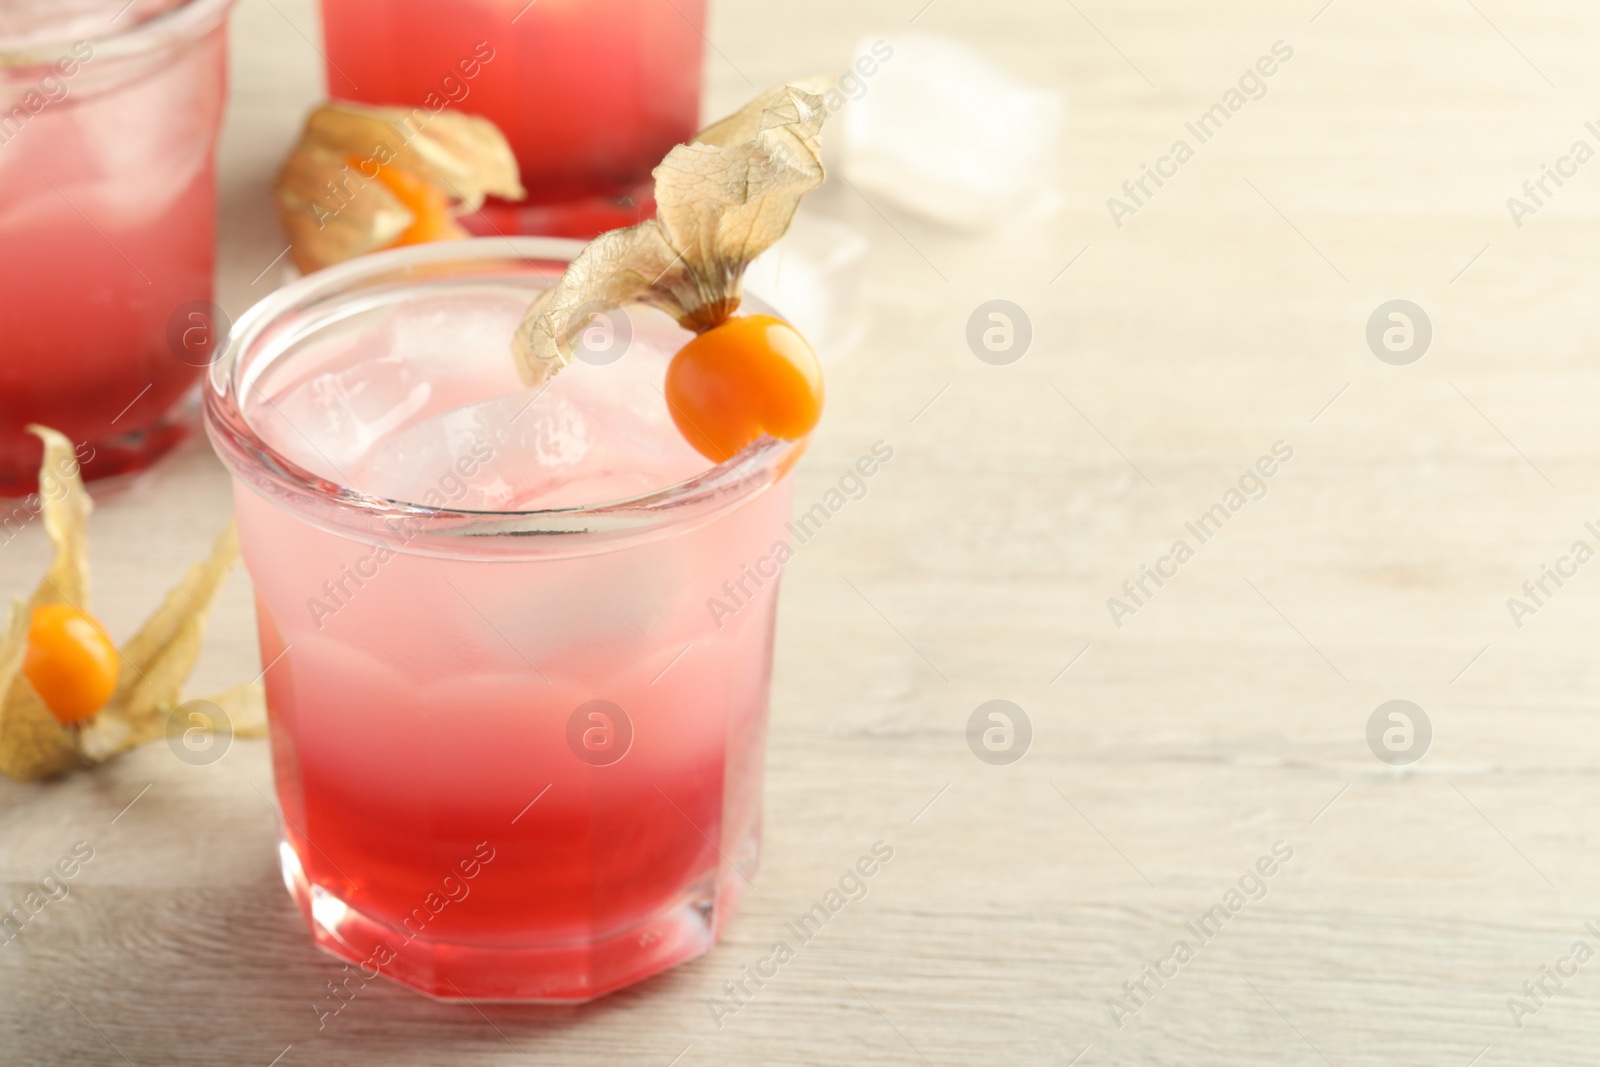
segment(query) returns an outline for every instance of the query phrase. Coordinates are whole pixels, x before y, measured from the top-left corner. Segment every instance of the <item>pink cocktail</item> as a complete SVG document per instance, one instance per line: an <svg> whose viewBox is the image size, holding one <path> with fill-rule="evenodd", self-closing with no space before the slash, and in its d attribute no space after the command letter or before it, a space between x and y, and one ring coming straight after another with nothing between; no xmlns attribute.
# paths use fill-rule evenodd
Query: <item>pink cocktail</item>
<svg viewBox="0 0 1600 1067"><path fill-rule="evenodd" d="M211 302L215 237L214 152L225 92L226 46L224 19L232 0L197 0L126 4L125 0L0 4L0 496L26 493L35 486L40 445L24 428L33 421L53 426L77 441L84 471L90 478L140 468L182 438L185 430L172 411L212 356L219 329Z"/></svg>
<svg viewBox="0 0 1600 1067"><path fill-rule="evenodd" d="M527 204L491 203L480 218L465 220L477 233L532 232L584 237L637 221L652 211L650 172L672 146L687 140L698 127L706 0L346 0L322 0L329 96L371 104L454 109L487 117L502 129L514 149L529 196Z"/></svg>
<svg viewBox="0 0 1600 1067"><path fill-rule="evenodd" d="M283 835L283 874L321 946L350 961L365 980L381 973L437 997L566 1001L592 998L699 954L715 940L756 868L763 754L777 580L742 565L772 556L791 509L788 472L802 445L765 439L711 470L674 429L660 391L669 357L690 336L656 311L617 312L596 326L588 351L541 392L520 386L507 345L529 300L558 276L577 243L519 237L389 251L316 273L271 296L242 319L206 393L208 428L234 475L243 554L255 586Z"/></svg>

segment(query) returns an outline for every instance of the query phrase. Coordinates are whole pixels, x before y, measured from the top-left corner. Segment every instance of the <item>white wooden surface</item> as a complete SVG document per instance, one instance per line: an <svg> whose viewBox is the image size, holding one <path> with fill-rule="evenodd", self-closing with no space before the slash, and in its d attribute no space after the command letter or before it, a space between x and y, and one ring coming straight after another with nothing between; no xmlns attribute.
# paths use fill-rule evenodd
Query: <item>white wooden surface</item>
<svg viewBox="0 0 1600 1067"><path fill-rule="evenodd" d="M339 967L313 949L277 878L266 743L240 741L217 765L191 768L157 744L99 772L37 787L0 783L0 891L12 903L80 838L96 856L0 957L0 1061L7 1064L430 1065L627 1063L1564 1065L1593 1063L1600 1032L1600 961L1591 962L1518 1028L1506 1003L1600 922L1599 563L1583 569L1518 629L1505 602L1600 518L1600 309L1600 163L1582 170L1520 229L1504 201L1582 137L1599 100L1600 11L1577 0L1333 0L1115 3L1101 0L825 0L812 6L714 0L707 111L724 111L759 86L846 59L858 38L916 27L954 35L1068 99L1059 214L987 237L949 234L834 188L817 205L870 235L868 343L830 378L830 414L801 473L797 500L815 499L878 438L896 457L787 571L774 686L764 868L724 944L706 958L587 1008L445 1006L379 983L318 1031L314 1007ZM265 188L320 84L310 0L242 0L234 19L234 86L224 146L222 302L238 313L275 280L257 276L282 247ZM227 518L226 477L199 444L101 505L94 521L97 593L108 625L123 634ZM893 844L894 861L721 1030L706 1006L878 838ZM1145 608L1116 628L1104 603L1280 439L1295 457ZM1104 203L1281 38L1295 58L1120 231ZM258 669L244 576L227 587L197 685L222 687ZM977 361L963 339L972 308L997 296L1025 307L1037 336L1023 360L1000 368ZM1380 363L1363 340L1374 307L1402 296L1425 307L1436 333L1428 355L1406 368ZM1417 701L1432 719L1433 747L1410 769L1380 763L1364 739L1368 715L1392 697ZM995 697L1026 708L1036 733L1025 759L1000 768L976 760L964 738L969 713ZM1207 945L1184 931L1280 840L1294 855ZM1119 1028L1106 1003L1182 938L1196 956ZM46 558L40 529L0 547L0 589L25 589Z"/></svg>

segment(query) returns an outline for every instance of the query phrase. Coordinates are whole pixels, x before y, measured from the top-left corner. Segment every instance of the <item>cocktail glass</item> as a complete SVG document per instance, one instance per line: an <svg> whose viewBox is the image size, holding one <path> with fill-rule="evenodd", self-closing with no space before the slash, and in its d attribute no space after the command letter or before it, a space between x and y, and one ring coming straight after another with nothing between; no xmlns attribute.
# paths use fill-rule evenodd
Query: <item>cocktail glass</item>
<svg viewBox="0 0 1600 1067"><path fill-rule="evenodd" d="M757 865L764 740L779 563L788 558L789 471L804 445L765 438L711 470L674 430L659 391L670 355L690 336L657 311L612 312L577 361L542 391L521 388L507 346L522 310L580 248L577 242L521 237L436 244L375 254L309 275L269 297L240 319L204 394L209 433L233 475L243 556L256 590L286 882L321 946L355 965L362 980L382 974L435 997L580 1002L703 953L726 923Z"/></svg>
<svg viewBox="0 0 1600 1067"><path fill-rule="evenodd" d="M22 3L0 11L0 496L19 495L35 489L41 444L24 429L31 422L51 425L76 441L83 471L90 478L141 469L184 437L187 427L174 410L214 354L219 324L212 304L216 209L214 155L226 87L226 15L232 0L189 0L166 5L108 0L107 6Z"/></svg>
<svg viewBox="0 0 1600 1067"><path fill-rule="evenodd" d="M499 125L514 149L529 198L523 205L491 201L482 214L462 220L474 233L538 233L584 238L636 222L653 211L651 170L674 145L686 141L698 127L706 0L329 0L322 0L329 96L363 103L439 109L447 107L486 117Z"/></svg>

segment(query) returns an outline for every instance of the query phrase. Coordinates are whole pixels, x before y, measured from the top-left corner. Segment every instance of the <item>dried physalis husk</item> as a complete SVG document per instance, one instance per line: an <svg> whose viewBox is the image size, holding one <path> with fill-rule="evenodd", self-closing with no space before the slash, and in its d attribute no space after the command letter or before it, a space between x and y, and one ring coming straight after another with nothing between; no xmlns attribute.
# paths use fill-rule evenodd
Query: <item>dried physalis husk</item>
<svg viewBox="0 0 1600 1067"><path fill-rule="evenodd" d="M44 705L22 674L31 611L27 602L17 598L12 604L5 631L0 636L0 715L0 772L16 780L29 781L60 773L84 762L78 751L76 733L56 719Z"/></svg>
<svg viewBox="0 0 1600 1067"><path fill-rule="evenodd" d="M230 726L233 734L240 737L263 737L268 731L267 707L264 686L257 680L240 684L202 699L222 712Z"/></svg>
<svg viewBox="0 0 1600 1067"><path fill-rule="evenodd" d="M238 557L237 533L233 523L218 537L208 558L192 566L135 635L120 649L122 666L116 690L107 705L80 730L83 750L103 758L165 734L169 714L181 701L181 689L198 660L208 610L218 588Z"/></svg>
<svg viewBox="0 0 1600 1067"><path fill-rule="evenodd" d="M274 194L299 270L306 272L393 245L423 228L431 241L469 236L454 220L453 212L477 210L489 194L511 200L524 197L516 161L502 133L487 119L448 111L373 107L334 102L314 109L277 179ZM442 214L429 227L423 215L436 210ZM437 205L419 204L417 192Z"/></svg>
<svg viewBox="0 0 1600 1067"><path fill-rule="evenodd" d="M52 429L36 426L29 428L45 442L40 495L44 525L56 552L50 567L30 601L15 600L0 640L0 772L19 780L34 780L100 761L163 735L181 700L181 688L198 658L206 614L217 590L239 553L233 524L218 538L209 557L189 571L132 639L119 650L121 665L117 686L107 704L83 724L64 725L49 710L23 674L32 609L60 602L89 613L86 523L92 505L78 472L71 441ZM228 711L236 735L260 731L259 684L251 683L207 699Z"/></svg>
<svg viewBox="0 0 1600 1067"><path fill-rule="evenodd" d="M73 445L63 434L41 426L28 427L45 444L40 469L39 498L44 526L55 550L51 565L27 601L14 600L0 644L0 772L13 778L29 780L58 773L81 763L75 732L60 722L49 710L22 675L33 608L63 602L87 612L91 610L87 550L87 521L93 505L82 483Z"/></svg>
<svg viewBox="0 0 1600 1067"><path fill-rule="evenodd" d="M675 146L654 172L657 216L635 226L602 234L573 260L559 281L532 304L513 341L513 354L524 384L536 387L572 360L575 346L595 313L638 302L665 310L687 329L702 333L726 321L740 305L744 268L786 233L801 199L825 180L818 136L828 111L821 93L832 79L815 79L767 91L735 114L698 133L690 144Z"/></svg>
<svg viewBox="0 0 1600 1067"><path fill-rule="evenodd" d="M28 429L41 439L44 449L39 478L39 496L44 524L56 552L51 565L32 594L29 608L55 603L75 605L87 612L90 608L87 533L87 522L93 506L80 477L74 448L70 440L55 430L33 424Z"/></svg>

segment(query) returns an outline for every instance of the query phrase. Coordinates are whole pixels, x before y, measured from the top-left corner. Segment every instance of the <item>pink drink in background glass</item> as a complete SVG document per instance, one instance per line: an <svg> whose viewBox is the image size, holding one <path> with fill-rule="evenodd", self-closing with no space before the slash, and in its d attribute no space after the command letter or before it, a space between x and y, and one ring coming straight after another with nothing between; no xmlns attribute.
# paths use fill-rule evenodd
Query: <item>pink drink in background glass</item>
<svg viewBox="0 0 1600 1067"><path fill-rule="evenodd" d="M515 152L529 196L526 204L490 203L481 218L465 220L476 233L533 232L585 237L636 222L653 211L650 172L672 146L687 140L698 127L706 0L375 0L322 0L329 95L362 103L438 109L446 106L490 119L505 133Z"/></svg>
<svg viewBox="0 0 1600 1067"><path fill-rule="evenodd" d="M24 428L33 421L53 426L77 441L85 473L94 478L140 468L184 437L185 429L171 414L213 352L212 294L215 234L214 152L225 92L226 38L224 20L231 0L150 3L56 1L0 5L0 495L17 495L34 489L40 445Z"/></svg>
<svg viewBox="0 0 1600 1067"><path fill-rule="evenodd" d="M529 299L558 275L576 243L527 238L436 245L379 254L315 274L272 296L242 319L207 391L208 427L234 475L243 554L256 589L287 882L322 947L439 998L575 1001L597 996L699 954L716 939L755 869L777 577L747 587L738 611L716 619L707 602L785 536L792 465L802 446L765 440L713 471L675 431L659 392L669 358L689 336L658 312L619 312L606 363L574 362L543 392L522 389L506 346Z"/></svg>

